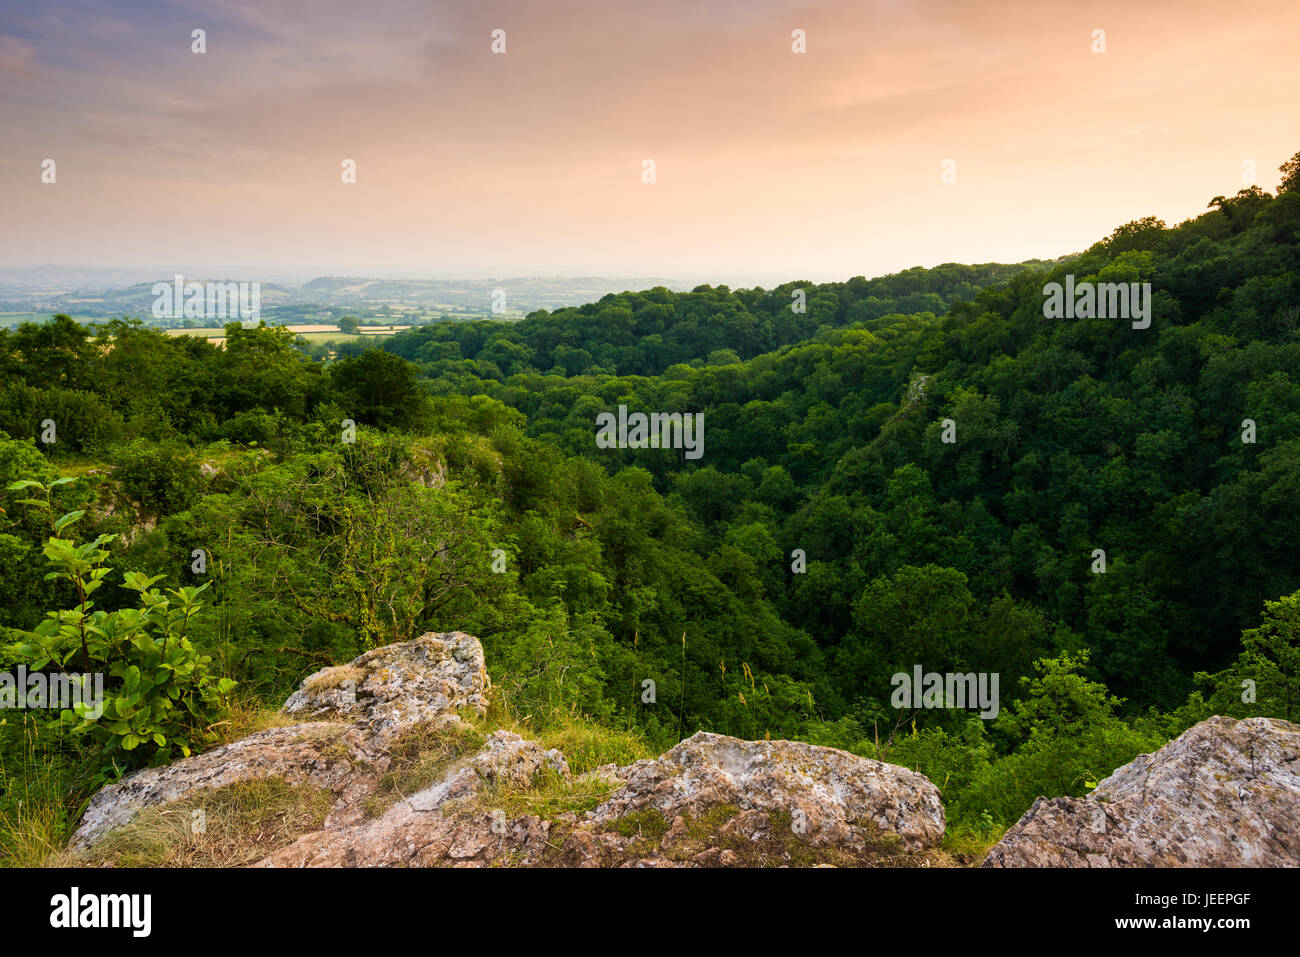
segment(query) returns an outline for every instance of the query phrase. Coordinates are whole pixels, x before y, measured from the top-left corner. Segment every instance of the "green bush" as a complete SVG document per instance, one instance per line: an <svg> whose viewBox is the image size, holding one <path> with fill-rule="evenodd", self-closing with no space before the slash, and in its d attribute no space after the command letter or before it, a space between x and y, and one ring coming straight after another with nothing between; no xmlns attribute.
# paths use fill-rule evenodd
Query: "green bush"
<svg viewBox="0 0 1300 957"><path fill-rule="evenodd" d="M75 589L78 603L71 609L53 611L14 647L20 661L31 671L51 670L70 675L78 668L84 682L97 673L106 676L102 709L84 701L61 711L52 724L72 729L73 735L89 742L102 762L101 777L110 778L133 766L168 763L177 753L187 756L216 738L211 729L219 717L236 682L209 674L210 658L199 654L187 636L189 622L202 608L198 598L208 585L170 589L165 595L152 587L161 576L150 578L136 571L123 574L125 587L138 595L138 607L109 611L95 608L91 598L109 574L107 546L115 536L101 535L83 545L57 536L85 514L76 510L52 521L56 536L49 538L42 549L52 570L47 577L68 581ZM19 502L51 513L50 487L25 479L10 488L44 491L45 499L24 499Z"/></svg>
<svg viewBox="0 0 1300 957"><path fill-rule="evenodd" d="M197 499L200 487L197 456L185 445L175 442L155 442L137 440L129 445L117 448L113 453L114 475L124 493L139 504L142 513L155 518L184 511Z"/></svg>

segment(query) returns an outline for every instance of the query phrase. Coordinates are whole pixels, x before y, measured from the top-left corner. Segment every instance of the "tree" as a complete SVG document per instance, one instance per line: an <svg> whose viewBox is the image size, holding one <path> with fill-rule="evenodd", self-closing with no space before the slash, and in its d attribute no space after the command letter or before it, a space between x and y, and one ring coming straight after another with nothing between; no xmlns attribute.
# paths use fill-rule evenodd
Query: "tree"
<svg viewBox="0 0 1300 957"><path fill-rule="evenodd" d="M1300 152L1298 152L1279 167L1279 171L1284 175L1278 190L1279 194L1291 192L1300 192Z"/></svg>
<svg viewBox="0 0 1300 957"><path fill-rule="evenodd" d="M1243 633L1242 641L1244 649L1236 670L1245 675L1250 675L1257 683L1256 691L1259 708L1263 713L1293 721L1300 717L1300 591L1266 603L1261 626Z"/></svg>
<svg viewBox="0 0 1300 957"><path fill-rule="evenodd" d="M1114 255L1127 250L1156 248L1168 228L1164 221L1154 216L1147 216L1116 228L1103 243L1108 253Z"/></svg>
<svg viewBox="0 0 1300 957"><path fill-rule="evenodd" d="M928 565L921 567L905 566L892 577L875 579L863 591L852 612L856 630L841 645L836 660L837 677L846 695L860 694L882 700L889 696L889 675L898 672L910 673L917 664L925 671L946 671L960 664L966 635L974 630L972 616L973 599L967 587L967 576L954 569Z"/></svg>
<svg viewBox="0 0 1300 957"><path fill-rule="evenodd" d="M1256 185L1241 190L1233 197L1216 196L1210 202L1207 208L1214 208L1223 212L1229 221L1231 232L1236 233L1249 227L1258 213L1267 207L1272 197Z"/></svg>
<svg viewBox="0 0 1300 957"><path fill-rule="evenodd" d="M407 429L416 427L424 421L428 412L428 399L418 379L419 368L396 355L372 348L358 356L338 361L330 370L331 383L342 394L338 401L354 420L379 427Z"/></svg>

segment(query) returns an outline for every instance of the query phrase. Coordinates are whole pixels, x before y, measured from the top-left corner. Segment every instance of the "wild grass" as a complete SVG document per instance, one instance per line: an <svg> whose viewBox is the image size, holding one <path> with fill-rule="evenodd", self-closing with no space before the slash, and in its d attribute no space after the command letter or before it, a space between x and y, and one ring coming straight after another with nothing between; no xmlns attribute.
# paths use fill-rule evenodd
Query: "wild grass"
<svg viewBox="0 0 1300 957"><path fill-rule="evenodd" d="M303 689L310 693L318 693L340 687L350 681L355 684L361 681L366 674L365 670L352 664L347 664L324 669L307 678Z"/></svg>
<svg viewBox="0 0 1300 957"><path fill-rule="evenodd" d="M375 792L365 799L364 808L369 816L378 817L394 804L434 784L441 779L455 762L476 752L487 738L487 732L469 723L448 723L440 725L426 723L407 730L396 739L389 749L390 763Z"/></svg>
<svg viewBox="0 0 1300 957"><path fill-rule="evenodd" d="M472 803L479 808L501 811L508 819L531 815L552 821L566 812L581 816L585 811L593 810L607 799L614 790L614 785L606 780L594 777L574 776L566 778L551 768L543 768L526 788L498 780L488 783L478 793Z"/></svg>
<svg viewBox="0 0 1300 957"><path fill-rule="evenodd" d="M42 727L35 716L25 715L0 719L0 779L0 866L41 867L64 847L89 797L84 782L88 775L80 756L61 747L50 731Z"/></svg>
<svg viewBox="0 0 1300 957"><path fill-rule="evenodd" d="M582 774L606 764L626 765L640 759L657 757L660 753L645 736L636 731L608 727L575 712L558 710L546 715L529 714L521 717L508 696L498 685L493 693L483 725L491 730L504 729L537 741L545 748L558 748L564 754L570 768L576 774Z"/></svg>
<svg viewBox="0 0 1300 957"><path fill-rule="evenodd" d="M305 785L291 785L278 778L239 782L216 790L199 792L187 799L142 810L132 822L111 832L78 863L92 864L111 862L117 866L176 867L235 867L248 865L293 842L297 837L321 827L334 799L329 791Z"/></svg>

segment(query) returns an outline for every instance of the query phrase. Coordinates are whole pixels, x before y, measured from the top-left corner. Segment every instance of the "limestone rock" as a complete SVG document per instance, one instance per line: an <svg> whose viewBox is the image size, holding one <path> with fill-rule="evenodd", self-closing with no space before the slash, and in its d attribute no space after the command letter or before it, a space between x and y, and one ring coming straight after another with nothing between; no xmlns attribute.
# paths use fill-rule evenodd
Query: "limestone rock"
<svg viewBox="0 0 1300 957"><path fill-rule="evenodd" d="M140 770L94 796L72 846L83 851L111 829L127 824L144 807L168 803L242 781L273 778L329 789L336 800L321 829L269 854L261 866L726 866L890 863L939 845L945 820L937 788L921 774L828 748L788 741L747 741L702 731L656 759L590 771L572 793L582 809L540 816L493 807L495 801L517 808L548 775L573 778L564 756L508 731L497 731L473 754L433 750L415 752L417 768L427 754L437 780L388 807L402 779L385 778L395 756L424 739L396 739L415 726L459 722L463 708L484 714L489 686L481 645L471 636L454 631L382 648L308 677L285 704L283 712L315 721L264 731L163 768ZM429 740L476 740L474 736L433 734Z"/></svg>
<svg viewBox="0 0 1300 957"><path fill-rule="evenodd" d="M531 816L509 822L501 811L482 805L450 813L441 813L450 805L462 805L475 799L485 783L527 788L547 768L567 778L571 774L563 756L556 750L546 750L512 732L496 731L473 758L450 769L439 782L392 807L377 819L342 827L329 827L303 836L293 844L270 855L258 867L345 866L424 866L442 863L484 862L506 856L537 857L544 845L550 823Z"/></svg>
<svg viewBox="0 0 1300 957"><path fill-rule="evenodd" d="M568 776L562 756L507 732L496 732L478 755L447 773L441 781L389 809L381 818L345 828L324 828L271 855L258 866L429 866L534 865L663 867L670 866L741 866L754 863L803 864L822 862L817 850L833 851L832 860L846 864L869 859L883 848L917 850L938 845L945 828L938 790L923 775L835 750L789 741L746 741L709 733L697 734L656 760L602 769L595 777L618 784L616 792L592 811L558 815L553 822L531 814L509 819L480 799L482 784L495 781L526 788L546 767Z"/></svg>
<svg viewBox="0 0 1300 957"><path fill-rule="evenodd" d="M328 823L355 820L359 815L358 805L387 766L387 748L397 734L422 722L460 721L456 711L467 708L483 714L490 685L480 642L465 633L426 634L413 641L387 646L365 653L347 665L325 669L307 678L285 704L284 713L320 720L267 730L163 767L137 770L94 795L69 847L83 851L110 830L128 823L144 807L180 800L199 790L213 790L242 781L279 777L291 783L308 783L334 791L337 801ZM512 752L508 746L500 745L501 761Z"/></svg>
<svg viewBox="0 0 1300 957"><path fill-rule="evenodd" d="M1255 718L1241 720L1216 716L1192 727L1152 755L1141 755L1103 780L1087 798L1040 798L989 853L983 866L1076 867L1217 867L1300 866L1300 726L1279 719Z"/></svg>
<svg viewBox="0 0 1300 957"><path fill-rule="evenodd" d="M385 646L363 654L345 666L327 669L306 678L282 708L286 714L325 718L345 718L375 738L386 739L415 724L456 714L459 709L470 708L482 715L486 709L486 695L490 685L481 645L477 639L460 631L441 634L428 633L411 641Z"/></svg>
<svg viewBox="0 0 1300 957"><path fill-rule="evenodd" d="M904 849L915 850L940 844L945 828L945 817L937 787L920 773L830 748L792 741L748 741L701 731L653 761L640 761L618 772L625 786L593 814L598 824L653 810L671 822L680 817L696 819L719 807L735 807L740 822L778 819L815 846L831 844L860 850L878 842L882 834L895 835Z"/></svg>
<svg viewBox="0 0 1300 957"><path fill-rule="evenodd" d="M362 783L354 768L355 752L344 742L345 726L322 722L269 729L163 767L140 769L101 789L91 800L69 847L75 850L85 849L111 830L130 822L142 808L177 801L199 790L213 790L242 781L279 777L293 784L305 783L342 793Z"/></svg>

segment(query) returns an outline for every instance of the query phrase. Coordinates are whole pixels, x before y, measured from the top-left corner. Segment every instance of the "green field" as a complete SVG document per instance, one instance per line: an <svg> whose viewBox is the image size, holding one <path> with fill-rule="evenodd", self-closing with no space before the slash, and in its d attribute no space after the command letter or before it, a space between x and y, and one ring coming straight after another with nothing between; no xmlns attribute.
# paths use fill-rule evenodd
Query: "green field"
<svg viewBox="0 0 1300 957"><path fill-rule="evenodd" d="M51 318L54 313L44 312L14 312L0 311L0 327L32 322L41 323ZM96 315L90 316L82 314L78 314L71 317L82 323L102 322L106 321L106 317Z"/></svg>
<svg viewBox="0 0 1300 957"><path fill-rule="evenodd" d="M345 333L338 330L336 326L324 325L316 327L296 325L286 327L310 344L317 345L332 341L341 342L362 339L387 337L402 329L388 326L361 326L362 331L357 333ZM199 327L190 329L167 329L167 334L173 336L195 336L222 343L225 338L225 329L221 327Z"/></svg>

